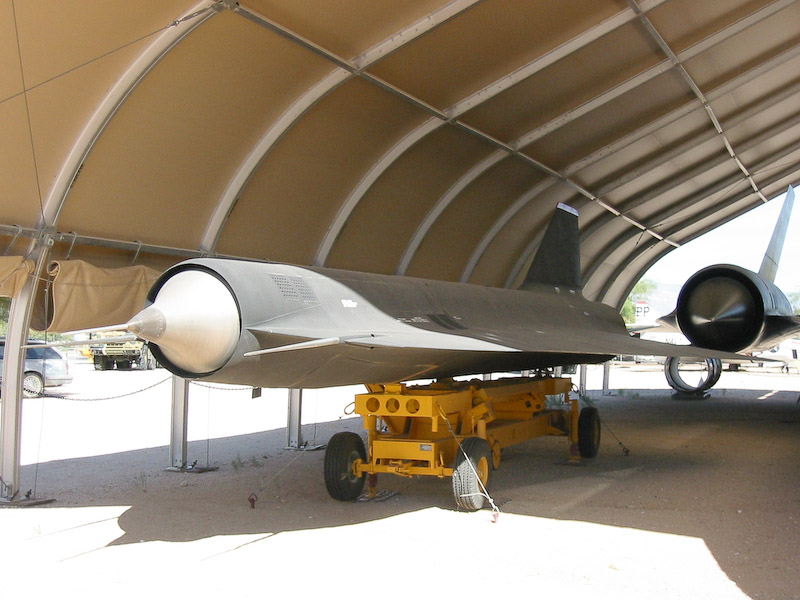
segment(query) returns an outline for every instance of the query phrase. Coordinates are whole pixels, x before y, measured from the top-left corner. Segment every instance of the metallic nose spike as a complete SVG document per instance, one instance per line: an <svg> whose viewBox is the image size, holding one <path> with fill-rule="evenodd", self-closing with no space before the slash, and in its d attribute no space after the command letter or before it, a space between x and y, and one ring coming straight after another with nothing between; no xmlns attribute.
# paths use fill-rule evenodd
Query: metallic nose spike
<svg viewBox="0 0 800 600"><path fill-rule="evenodd" d="M149 342L157 342L163 335L166 329L166 319L162 311L151 305L136 315L126 326L128 331Z"/></svg>
<svg viewBox="0 0 800 600"><path fill-rule="evenodd" d="M157 346L166 360L189 375L201 375L215 371L225 365L235 351L240 335L240 314L236 303L227 286L213 274L202 270L188 269L173 276L159 289L152 305L144 309L130 320L126 326L128 331Z"/></svg>

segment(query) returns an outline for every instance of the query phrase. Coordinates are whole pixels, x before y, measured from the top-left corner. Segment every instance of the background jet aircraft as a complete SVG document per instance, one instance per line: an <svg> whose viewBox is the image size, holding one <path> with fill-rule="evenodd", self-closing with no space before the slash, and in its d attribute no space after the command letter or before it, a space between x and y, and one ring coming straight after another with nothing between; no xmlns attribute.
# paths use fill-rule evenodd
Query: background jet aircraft
<svg viewBox="0 0 800 600"><path fill-rule="evenodd" d="M618 354L686 355L728 357L732 355L684 346L680 347L630 337L618 312L607 305L586 300L581 293L577 211L559 204L523 285L518 291L483 286L243 260L209 258L184 261L165 272L148 293L149 305L126 325L129 331L148 341L158 360L169 370L184 377L268 387L311 388L360 383L383 383L491 372L536 369L570 364L603 362Z"/></svg>
<svg viewBox="0 0 800 600"><path fill-rule="evenodd" d="M664 328L680 332L695 346L728 352L747 353L769 350L800 331L800 316L795 315L791 303L774 283L794 202L794 189L789 187L772 236L758 273L737 266L721 264L707 267L694 274L682 287L674 311L658 320ZM677 372L679 357L667 358L665 369L668 381L675 390L686 392L708 390L717 382L721 369L720 363L710 364L708 376L696 386L687 385Z"/></svg>

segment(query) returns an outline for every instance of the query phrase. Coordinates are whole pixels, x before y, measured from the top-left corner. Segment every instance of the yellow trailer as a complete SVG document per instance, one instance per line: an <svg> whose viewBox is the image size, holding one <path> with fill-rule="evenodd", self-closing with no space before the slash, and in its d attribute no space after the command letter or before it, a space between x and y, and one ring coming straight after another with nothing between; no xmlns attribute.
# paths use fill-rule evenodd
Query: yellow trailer
<svg viewBox="0 0 800 600"><path fill-rule="evenodd" d="M503 448L545 435L567 436L570 441L570 455L574 459L595 457L600 441L600 420L596 409L588 406L579 412L578 399L570 397L571 381L567 378L513 378L494 381L443 381L424 386L411 387L401 384L368 386L368 393L356 395L355 410L363 419L367 435L367 448L360 435L344 431L330 438L325 457L325 482L330 495L336 500L349 501L361 496L367 475L371 475L370 493L374 493L374 476L383 472L410 477L420 475L452 477L455 500L460 509L477 510L483 506L491 470L499 467Z"/></svg>

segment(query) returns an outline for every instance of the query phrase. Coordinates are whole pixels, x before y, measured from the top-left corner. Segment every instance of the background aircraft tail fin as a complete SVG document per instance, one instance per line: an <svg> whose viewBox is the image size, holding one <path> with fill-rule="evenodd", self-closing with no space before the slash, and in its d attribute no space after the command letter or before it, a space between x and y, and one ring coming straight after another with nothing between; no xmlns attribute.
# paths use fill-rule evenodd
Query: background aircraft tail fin
<svg viewBox="0 0 800 600"><path fill-rule="evenodd" d="M759 270L759 276L774 283L792 211L794 198L794 189L789 186L785 199L766 252Z"/></svg>
<svg viewBox="0 0 800 600"><path fill-rule="evenodd" d="M536 284L545 284L557 286L563 286L573 289L582 289L579 242L578 211L572 207L559 203L555 212L548 225L529 271L520 289L527 289Z"/></svg>

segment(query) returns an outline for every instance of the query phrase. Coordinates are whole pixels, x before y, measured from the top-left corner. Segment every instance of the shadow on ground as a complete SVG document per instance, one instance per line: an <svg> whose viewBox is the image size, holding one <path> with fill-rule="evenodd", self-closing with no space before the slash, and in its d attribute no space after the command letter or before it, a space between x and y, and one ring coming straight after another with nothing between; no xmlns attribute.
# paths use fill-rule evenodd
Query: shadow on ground
<svg viewBox="0 0 800 600"><path fill-rule="evenodd" d="M567 440L556 438L534 440L506 450L500 469L493 474L492 493L502 512L595 523L703 538L726 574L753 598L787 598L800 564L796 550L800 527L800 412L796 392L726 390L705 401L680 402L657 390L595 398L605 424L600 456L580 467L567 466ZM36 479L37 495L57 498L56 506L130 506L118 520L124 534L112 544L119 545L149 541L183 542L233 534L262 534L324 528L368 522L431 507L454 509L450 481L432 478L412 479L382 476L378 487L396 494L383 502L339 503L327 496L322 475L324 451L297 452L284 449L284 429L190 444L190 457L202 467L207 461L220 470L201 473L166 473L167 448L158 448L24 467L23 478ZM359 418L317 424L316 440L326 440L340 430L361 431ZM253 508L248 500L254 493L258 498Z"/></svg>

